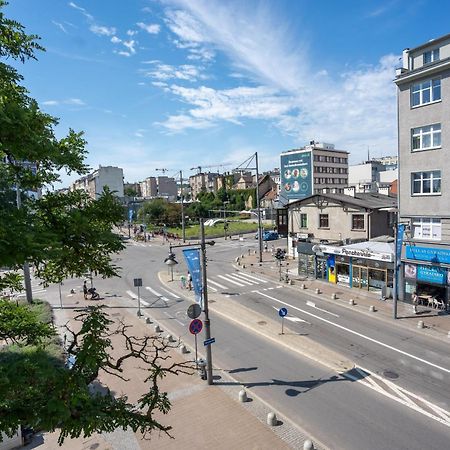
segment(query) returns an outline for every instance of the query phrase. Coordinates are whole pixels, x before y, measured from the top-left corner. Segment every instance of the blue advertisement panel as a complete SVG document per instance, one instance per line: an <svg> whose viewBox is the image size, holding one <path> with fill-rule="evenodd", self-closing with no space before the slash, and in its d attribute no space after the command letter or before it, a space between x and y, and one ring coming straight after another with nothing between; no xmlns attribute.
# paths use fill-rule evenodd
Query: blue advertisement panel
<svg viewBox="0 0 450 450"><path fill-rule="evenodd" d="M132 222L133 218L133 211L134 210L130 209L128 211L128 221L131 222Z"/></svg>
<svg viewBox="0 0 450 450"><path fill-rule="evenodd" d="M417 265L417 280L427 282L438 284L446 284L447 280L447 269L439 267L428 266L422 265Z"/></svg>
<svg viewBox="0 0 450 450"><path fill-rule="evenodd" d="M288 201L301 199L312 195L312 163L311 150L306 151L281 154L281 160L280 164L281 170L281 192L280 197Z"/></svg>
<svg viewBox="0 0 450 450"><path fill-rule="evenodd" d="M426 247L412 246L408 245L406 248L406 258L414 260L431 261L429 262L450 264L450 250L444 249L432 248Z"/></svg>
<svg viewBox="0 0 450 450"><path fill-rule="evenodd" d="M194 290L196 300L200 305L203 310L202 297L202 280L200 260L200 253L199 249L184 249L183 253L189 273L191 274L192 279L192 283Z"/></svg>
<svg viewBox="0 0 450 450"><path fill-rule="evenodd" d="M399 224L397 230L396 253L397 255L397 264L398 268L401 264L401 262L400 255L401 257L402 246L405 228L405 224Z"/></svg>

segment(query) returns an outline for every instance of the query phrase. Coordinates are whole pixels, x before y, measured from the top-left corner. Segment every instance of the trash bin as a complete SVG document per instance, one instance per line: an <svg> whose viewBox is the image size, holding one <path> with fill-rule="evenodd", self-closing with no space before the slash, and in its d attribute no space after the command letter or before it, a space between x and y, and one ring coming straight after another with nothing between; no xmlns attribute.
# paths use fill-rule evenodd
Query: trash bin
<svg viewBox="0 0 450 450"><path fill-rule="evenodd" d="M199 374L202 380L206 380L207 378L206 365L206 361L203 359L201 358L197 360L197 365Z"/></svg>

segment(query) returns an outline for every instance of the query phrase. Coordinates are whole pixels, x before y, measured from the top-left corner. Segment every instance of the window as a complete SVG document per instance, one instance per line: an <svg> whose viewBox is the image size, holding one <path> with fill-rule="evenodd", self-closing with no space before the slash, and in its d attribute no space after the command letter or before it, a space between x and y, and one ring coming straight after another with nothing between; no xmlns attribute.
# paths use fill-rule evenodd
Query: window
<svg viewBox="0 0 450 450"><path fill-rule="evenodd" d="M439 53L439 49L435 49L433 50L427 51L423 53L423 64L427 64L438 60L440 59Z"/></svg>
<svg viewBox="0 0 450 450"><path fill-rule="evenodd" d="M327 214L319 214L319 228L329 228L329 215Z"/></svg>
<svg viewBox="0 0 450 450"><path fill-rule="evenodd" d="M441 145L441 124L436 124L412 129L412 151L422 150L440 147Z"/></svg>
<svg viewBox="0 0 450 450"><path fill-rule="evenodd" d="M441 240L441 219L427 218L423 217L413 219L413 238L417 239L432 240Z"/></svg>
<svg viewBox="0 0 450 450"><path fill-rule="evenodd" d="M441 193L441 171L429 171L423 172L412 173L412 195L430 195L437 194Z"/></svg>
<svg viewBox="0 0 450 450"><path fill-rule="evenodd" d="M301 213L300 216L300 227L303 228L307 228L307 214L305 213Z"/></svg>
<svg viewBox="0 0 450 450"><path fill-rule="evenodd" d="M441 81L438 77L437 79L428 80L411 86L411 106L413 107L437 101L441 99Z"/></svg>
<svg viewBox="0 0 450 450"><path fill-rule="evenodd" d="M352 230L364 230L364 214L353 214L352 217Z"/></svg>

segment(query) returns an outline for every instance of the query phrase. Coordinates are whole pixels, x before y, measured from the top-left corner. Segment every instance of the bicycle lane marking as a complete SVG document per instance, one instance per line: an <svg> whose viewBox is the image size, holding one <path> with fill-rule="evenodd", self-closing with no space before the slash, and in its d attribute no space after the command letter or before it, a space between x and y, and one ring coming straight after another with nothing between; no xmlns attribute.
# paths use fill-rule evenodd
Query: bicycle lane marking
<svg viewBox="0 0 450 450"><path fill-rule="evenodd" d="M421 358L407 352L394 347L370 337L324 318L290 304L281 300L277 299L262 292L258 291L259 294L279 303L299 311L335 327L343 330L376 344L406 356L430 366L450 374L450 369L443 367Z"/></svg>

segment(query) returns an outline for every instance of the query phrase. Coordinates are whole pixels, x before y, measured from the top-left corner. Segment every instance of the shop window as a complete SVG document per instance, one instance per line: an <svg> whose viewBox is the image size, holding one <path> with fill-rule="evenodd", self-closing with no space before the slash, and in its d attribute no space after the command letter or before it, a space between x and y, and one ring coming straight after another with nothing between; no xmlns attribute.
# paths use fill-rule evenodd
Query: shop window
<svg viewBox="0 0 450 450"><path fill-rule="evenodd" d="M327 214L319 214L319 228L329 228L329 215Z"/></svg>
<svg viewBox="0 0 450 450"><path fill-rule="evenodd" d="M300 227L303 228L307 228L307 214L305 213L301 213L300 216Z"/></svg>
<svg viewBox="0 0 450 450"><path fill-rule="evenodd" d="M365 228L364 218L364 214L352 214L352 230L364 230Z"/></svg>

